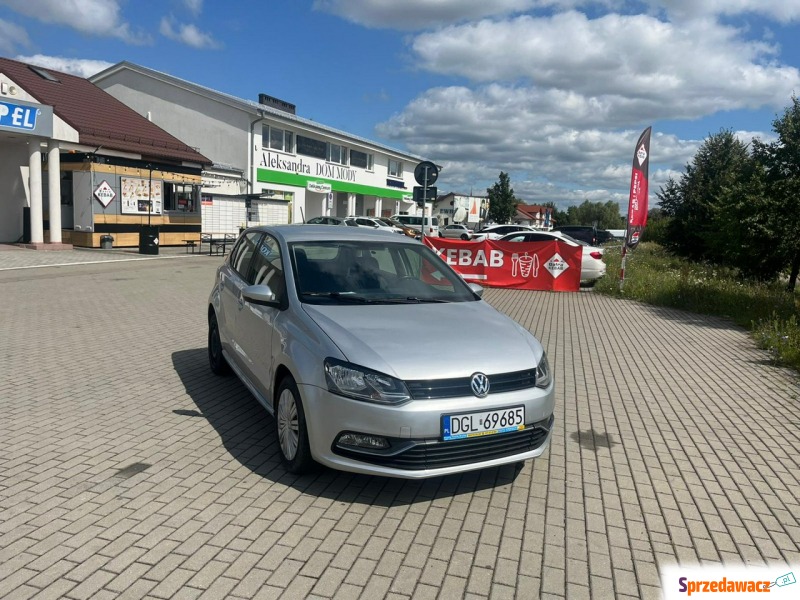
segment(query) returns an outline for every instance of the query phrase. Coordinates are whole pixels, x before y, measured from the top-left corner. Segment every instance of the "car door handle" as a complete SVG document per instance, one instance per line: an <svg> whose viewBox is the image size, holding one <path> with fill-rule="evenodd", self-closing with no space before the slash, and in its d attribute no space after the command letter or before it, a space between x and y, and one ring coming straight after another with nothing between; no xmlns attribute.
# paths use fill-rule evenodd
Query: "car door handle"
<svg viewBox="0 0 800 600"><path fill-rule="evenodd" d="M245 301L242 295L240 294L238 297L238 306L240 310L244 307Z"/></svg>

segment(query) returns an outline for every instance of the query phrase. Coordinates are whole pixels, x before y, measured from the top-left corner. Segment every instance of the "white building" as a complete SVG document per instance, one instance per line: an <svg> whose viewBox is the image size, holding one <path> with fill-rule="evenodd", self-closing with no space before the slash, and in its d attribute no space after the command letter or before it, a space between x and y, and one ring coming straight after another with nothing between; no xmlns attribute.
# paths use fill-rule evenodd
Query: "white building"
<svg viewBox="0 0 800 600"><path fill-rule="evenodd" d="M346 216L350 215L387 216L397 213L416 213L416 207L412 200L415 167L421 158L297 116L294 105L261 93L258 102L241 99L135 64L122 62L90 78L92 82L187 144L196 148L215 163L203 173L202 202L202 225L205 232L235 232L243 225L292 223L323 215Z"/></svg>

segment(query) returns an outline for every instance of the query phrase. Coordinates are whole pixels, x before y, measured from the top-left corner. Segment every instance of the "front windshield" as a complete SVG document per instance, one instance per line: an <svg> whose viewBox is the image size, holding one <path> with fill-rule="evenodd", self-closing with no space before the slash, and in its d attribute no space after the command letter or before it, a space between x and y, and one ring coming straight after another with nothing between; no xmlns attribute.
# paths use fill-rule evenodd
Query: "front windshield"
<svg viewBox="0 0 800 600"><path fill-rule="evenodd" d="M459 275L427 247L420 244L406 244L371 240L367 241L318 241L292 242L289 246L297 292L301 302L321 304L340 304L351 303L378 304L474 301L478 299Z"/></svg>

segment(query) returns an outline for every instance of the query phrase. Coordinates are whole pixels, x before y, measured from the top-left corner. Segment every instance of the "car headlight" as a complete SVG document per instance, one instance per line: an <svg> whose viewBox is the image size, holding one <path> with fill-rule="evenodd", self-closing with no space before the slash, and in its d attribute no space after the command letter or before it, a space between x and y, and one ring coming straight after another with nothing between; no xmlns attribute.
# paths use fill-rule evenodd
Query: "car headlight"
<svg viewBox="0 0 800 600"><path fill-rule="evenodd" d="M542 357L536 369L536 377L535 386L541 388L547 388L552 381L551 373L546 353L543 353Z"/></svg>
<svg viewBox="0 0 800 600"><path fill-rule="evenodd" d="M364 401L387 405L399 405L411 400L410 393L404 383L400 380L385 374L356 365L331 358L327 358L324 363L325 376L329 391L344 396Z"/></svg>

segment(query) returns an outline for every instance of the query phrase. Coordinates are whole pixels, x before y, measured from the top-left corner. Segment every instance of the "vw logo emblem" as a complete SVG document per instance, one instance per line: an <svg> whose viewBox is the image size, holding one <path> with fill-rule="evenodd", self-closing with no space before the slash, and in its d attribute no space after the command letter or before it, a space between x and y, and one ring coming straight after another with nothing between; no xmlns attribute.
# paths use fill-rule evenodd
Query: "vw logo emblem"
<svg viewBox="0 0 800 600"><path fill-rule="evenodd" d="M474 395L480 398L486 397L489 393L490 385L488 377L482 373L475 373L471 379L471 388Z"/></svg>

